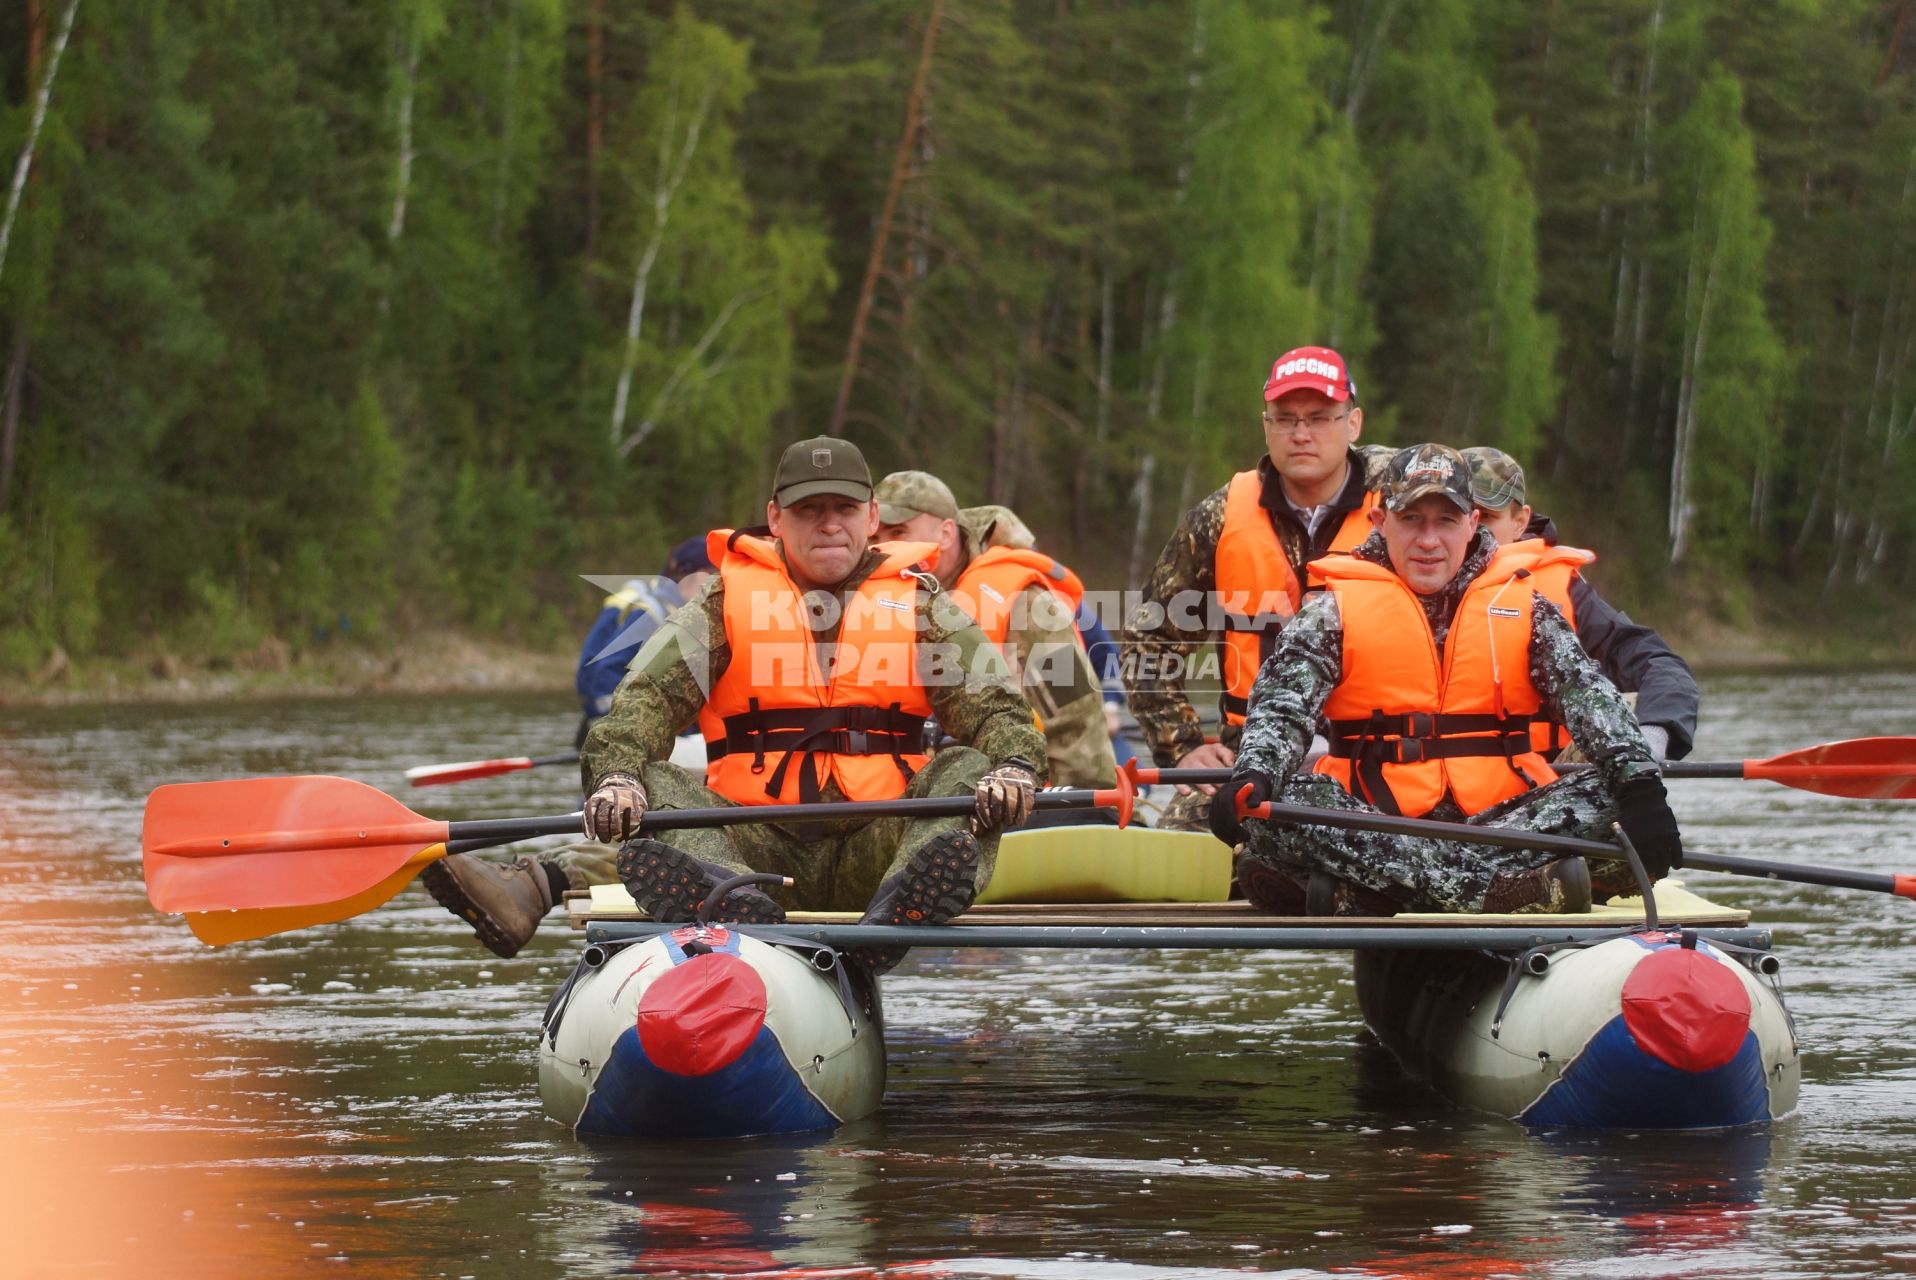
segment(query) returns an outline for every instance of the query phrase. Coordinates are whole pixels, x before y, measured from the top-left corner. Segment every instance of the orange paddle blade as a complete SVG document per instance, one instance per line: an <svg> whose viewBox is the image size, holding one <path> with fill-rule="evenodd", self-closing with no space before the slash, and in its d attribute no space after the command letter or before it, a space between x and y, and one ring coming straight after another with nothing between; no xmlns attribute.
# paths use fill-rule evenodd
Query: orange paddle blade
<svg viewBox="0 0 1916 1280"><path fill-rule="evenodd" d="M418 851L392 876L363 892L341 901L302 907L261 908L186 913L185 918L193 933L208 945L216 947L242 941L255 940L316 925L338 922L377 908L403 890L429 863L447 855L445 844L434 844Z"/></svg>
<svg viewBox="0 0 1916 1280"><path fill-rule="evenodd" d="M161 912L197 912L315 906L348 900L384 884L423 847L446 840L448 823L428 821L377 789L348 779L311 775L161 786L149 796L142 833L145 877L150 901Z"/></svg>
<svg viewBox="0 0 1916 1280"><path fill-rule="evenodd" d="M1822 744L1763 760L1744 761L1744 776L1829 795L1868 799L1916 799L1916 737L1873 737Z"/></svg>

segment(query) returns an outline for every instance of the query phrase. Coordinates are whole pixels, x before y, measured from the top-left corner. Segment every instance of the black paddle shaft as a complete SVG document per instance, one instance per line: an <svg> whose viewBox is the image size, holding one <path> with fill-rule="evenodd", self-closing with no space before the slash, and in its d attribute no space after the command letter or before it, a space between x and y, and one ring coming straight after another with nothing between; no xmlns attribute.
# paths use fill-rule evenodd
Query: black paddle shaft
<svg viewBox="0 0 1916 1280"><path fill-rule="evenodd" d="M1745 761L1700 762L1666 761L1657 766L1659 773L1665 777L1700 779L1742 779L1745 775ZM1157 781L1164 783L1179 783L1188 785L1221 784L1229 782L1234 772L1228 768L1164 768L1156 771ZM1562 774L1586 771L1596 767L1586 761L1553 765L1555 772Z"/></svg>
<svg viewBox="0 0 1916 1280"><path fill-rule="evenodd" d="M814 822L845 818L965 816L974 812L977 803L972 795L945 797L909 797L877 802L838 802L807 804L726 806L721 808L648 810L641 819L640 832L717 827L753 823L788 822ZM468 849L539 836L581 833L583 812L577 811L565 815L452 822L448 824L449 849L455 841ZM1078 809L1099 806L1100 798L1115 794L1088 790L1046 790L1038 793L1034 806L1039 810Z"/></svg>

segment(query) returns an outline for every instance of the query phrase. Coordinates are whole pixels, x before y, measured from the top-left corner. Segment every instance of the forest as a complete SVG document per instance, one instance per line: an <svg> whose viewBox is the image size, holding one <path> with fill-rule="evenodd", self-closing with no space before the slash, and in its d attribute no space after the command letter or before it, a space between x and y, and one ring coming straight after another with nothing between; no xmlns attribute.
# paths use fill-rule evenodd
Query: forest
<svg viewBox="0 0 1916 1280"><path fill-rule="evenodd" d="M1613 598L1658 615L1868 631L1903 618L1916 576L1916 130L1910 0L385 0L15 0L0 17L0 673L163 647L187 655L388 642L422 626L557 645L599 602L579 574L655 572L665 549L691 532L759 521L772 462L785 442L830 430L860 442L875 466L934 469L968 502L1007 502L1096 588L1137 583L1180 512L1258 456L1262 379L1287 347L1332 344L1351 361L1373 442L1495 444L1525 461L1535 504L1603 558L1595 575Z"/></svg>

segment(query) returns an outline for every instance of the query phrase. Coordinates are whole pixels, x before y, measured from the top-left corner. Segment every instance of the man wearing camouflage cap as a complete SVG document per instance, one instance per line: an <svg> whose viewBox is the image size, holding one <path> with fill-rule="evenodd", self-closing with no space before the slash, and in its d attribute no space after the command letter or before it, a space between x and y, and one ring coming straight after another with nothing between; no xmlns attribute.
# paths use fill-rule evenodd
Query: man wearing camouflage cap
<svg viewBox="0 0 1916 1280"><path fill-rule="evenodd" d="M999 505L959 509L948 485L925 471L900 471L887 476L877 485L882 540L935 542L940 548L935 570L939 583L1006 655L1042 725L1047 744L1051 784L1093 789L1111 786L1117 763L1104 715L1101 686L1078 635L1074 620L1084 589L1076 574L1033 547L1030 533L1011 511Z"/></svg>
<svg viewBox="0 0 1916 1280"><path fill-rule="evenodd" d="M639 905L657 920L686 921L721 880L747 870L789 875L795 883L785 894L737 889L714 912L721 922L777 923L785 909L863 910L865 923L943 923L965 909L990 876L1000 830L1024 822L1046 766L1044 741L995 648L919 567L934 551L929 544L873 544L879 518L869 471L859 449L845 440L820 436L789 446L779 462L764 528L712 533L709 544L718 575L647 644L581 749L586 834L607 843L621 842L618 872ZM977 798L971 817L848 819L636 834L646 810L963 795ZM668 762L673 736L697 718L710 761L702 784ZM922 723L932 713L961 744L927 754ZM867 949L851 955L872 976L896 963L903 949Z"/></svg>
<svg viewBox="0 0 1916 1280"><path fill-rule="evenodd" d="M1658 758L1681 759L1688 755L1694 740L1700 696L1693 672L1654 629L1640 625L1605 601L1580 573L1572 573L1564 591L1550 596L1575 631L1581 644L1619 691L1635 695L1635 715ZM1559 542L1553 521L1528 506L1524 471L1514 458L1499 449L1479 446L1460 451L1471 464L1472 495L1482 523L1503 547L1536 538L1553 547ZM1555 751L1568 743L1561 725L1537 725L1532 738L1540 751Z"/></svg>
<svg viewBox="0 0 1916 1280"><path fill-rule="evenodd" d="M1588 555L1537 543L1501 551L1474 509L1468 461L1447 446L1429 444L1398 451L1387 470L1373 534L1352 553L1313 563L1312 580L1326 588L1307 599L1256 678L1233 779L1212 801L1212 827L1227 842L1248 842L1238 875L1251 901L1270 910L1295 911L1300 897L1313 914L1391 914L1400 910L1490 912L1588 910L1590 879L1580 860L1441 840L1237 819L1235 797L1368 813L1379 812L1599 838L1619 822L1654 876L1662 876L1681 859L1680 833L1664 796L1658 761L1616 689L1605 679L1535 579L1584 562ZM1596 769L1561 781L1531 748L1529 724L1545 713L1564 724ZM1330 753L1310 775L1295 775L1320 716L1329 729Z"/></svg>
<svg viewBox="0 0 1916 1280"><path fill-rule="evenodd" d="M1369 535L1375 485L1356 446L1364 422L1354 383L1341 355L1326 347L1300 347L1277 358L1263 387L1264 457L1183 515L1154 566L1122 633L1121 671L1134 715L1158 766L1216 767L1232 765L1251 683L1282 627L1299 606L1307 563L1333 551L1350 550ZM1222 659L1219 740L1206 742L1203 718L1186 692L1192 657L1215 641ZM1160 825L1203 829L1205 799L1192 793L1174 800Z"/></svg>

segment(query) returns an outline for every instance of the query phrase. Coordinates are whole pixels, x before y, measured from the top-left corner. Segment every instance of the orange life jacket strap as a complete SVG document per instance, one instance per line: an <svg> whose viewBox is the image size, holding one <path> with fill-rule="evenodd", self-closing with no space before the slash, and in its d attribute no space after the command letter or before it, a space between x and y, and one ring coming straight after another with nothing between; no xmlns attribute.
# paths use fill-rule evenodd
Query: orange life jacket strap
<svg viewBox="0 0 1916 1280"><path fill-rule="evenodd" d="M1329 722L1330 732L1328 736L1334 747L1339 740L1381 737L1417 739L1447 738L1454 735L1492 733L1525 733L1533 720L1548 723L1547 718L1522 715L1415 713L1388 715L1378 712L1362 719L1338 719Z"/></svg>
<svg viewBox="0 0 1916 1280"><path fill-rule="evenodd" d="M1502 758L1527 787L1535 785L1516 764L1516 758L1533 750L1529 730L1533 717L1526 715L1411 713L1388 715L1378 711L1367 718L1328 721L1329 756L1353 761L1354 792L1387 814L1398 815L1403 812L1386 778L1385 766L1474 757ZM1464 734L1491 735L1470 737L1450 736Z"/></svg>
<svg viewBox="0 0 1916 1280"><path fill-rule="evenodd" d="M1447 738L1341 738L1330 740L1328 753L1332 758L1370 760L1392 764L1413 764L1433 760L1472 757L1508 757L1525 754L1533 749L1527 731L1520 730L1492 737Z"/></svg>
<svg viewBox="0 0 1916 1280"><path fill-rule="evenodd" d="M752 710L723 718L724 738L707 743L708 761L715 761L729 754L752 754L754 773L763 771L768 753L782 756L767 784L766 795L774 797L781 794L786 774L794 758L816 753L854 755L889 755L907 782L916 774L904 756L924 754L924 719L902 711L901 706L759 709L754 698ZM801 764L800 795L802 803L813 803L822 797L815 772L806 760Z"/></svg>

